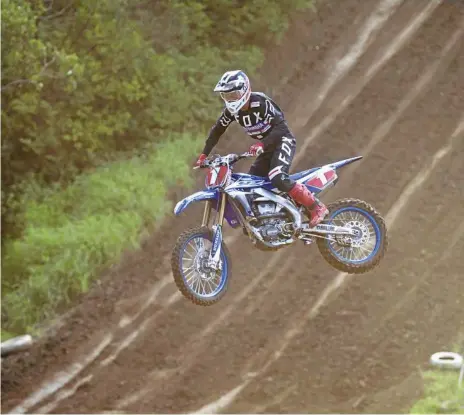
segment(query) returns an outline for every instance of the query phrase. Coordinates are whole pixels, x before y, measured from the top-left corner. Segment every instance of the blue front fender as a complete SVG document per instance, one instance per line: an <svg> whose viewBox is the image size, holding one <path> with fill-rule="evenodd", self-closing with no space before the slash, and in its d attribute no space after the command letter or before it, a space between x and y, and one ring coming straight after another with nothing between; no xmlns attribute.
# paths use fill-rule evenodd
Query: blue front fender
<svg viewBox="0 0 464 415"><path fill-rule="evenodd" d="M206 200L217 199L217 190L205 190L194 193L178 202L175 207L174 210L175 215L178 215L186 209L191 203Z"/></svg>

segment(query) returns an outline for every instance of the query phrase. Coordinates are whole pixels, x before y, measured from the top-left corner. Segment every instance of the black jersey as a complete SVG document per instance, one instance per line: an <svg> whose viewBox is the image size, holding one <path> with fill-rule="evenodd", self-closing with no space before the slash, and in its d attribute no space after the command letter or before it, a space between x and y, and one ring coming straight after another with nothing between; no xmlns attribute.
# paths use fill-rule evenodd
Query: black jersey
<svg viewBox="0 0 464 415"><path fill-rule="evenodd" d="M247 134L253 138L263 141L266 147L266 137L270 137L270 132L278 125L288 129L286 121L283 112L273 100L263 93L257 92L252 92L250 98L248 110L241 109L237 114L232 115L228 109L224 108L223 112L211 129L204 148L203 153L208 155L214 147L229 125L234 121L238 122L244 129Z"/></svg>

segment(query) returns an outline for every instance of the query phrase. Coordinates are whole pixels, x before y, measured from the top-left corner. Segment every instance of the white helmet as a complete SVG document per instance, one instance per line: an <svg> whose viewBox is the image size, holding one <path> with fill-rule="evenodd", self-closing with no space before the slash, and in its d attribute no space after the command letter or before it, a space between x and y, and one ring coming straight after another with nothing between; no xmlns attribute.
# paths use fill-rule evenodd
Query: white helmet
<svg viewBox="0 0 464 415"><path fill-rule="evenodd" d="M249 79L243 71L239 70L232 71L228 71L224 73L214 89L215 92L219 92L225 103L226 107L232 114L236 114L249 100L251 93L251 89Z"/></svg>

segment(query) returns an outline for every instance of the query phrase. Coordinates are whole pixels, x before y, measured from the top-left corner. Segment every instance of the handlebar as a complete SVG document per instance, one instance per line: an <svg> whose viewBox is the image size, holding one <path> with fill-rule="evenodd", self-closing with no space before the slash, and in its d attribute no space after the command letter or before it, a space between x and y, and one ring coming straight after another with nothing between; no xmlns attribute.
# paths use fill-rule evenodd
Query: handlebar
<svg viewBox="0 0 464 415"><path fill-rule="evenodd" d="M194 166L193 169L208 168L217 163L220 165L225 164L233 165L241 159L255 157L251 152L245 152L240 154L236 154L232 153L222 157L219 155L215 156L211 159L206 159L201 166ZM263 150L259 151L258 149L257 155L261 154Z"/></svg>

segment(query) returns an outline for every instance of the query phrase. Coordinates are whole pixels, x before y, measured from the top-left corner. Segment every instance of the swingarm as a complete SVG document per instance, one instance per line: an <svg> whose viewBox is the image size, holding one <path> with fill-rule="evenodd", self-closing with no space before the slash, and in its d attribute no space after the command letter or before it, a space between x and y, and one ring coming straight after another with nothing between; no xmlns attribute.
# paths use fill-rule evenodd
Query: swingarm
<svg viewBox="0 0 464 415"><path fill-rule="evenodd" d="M358 236L358 231L350 227L346 227L324 224L319 224L312 228L306 223L302 224L301 233L305 235L315 235L313 236L322 235L339 235L354 236Z"/></svg>

